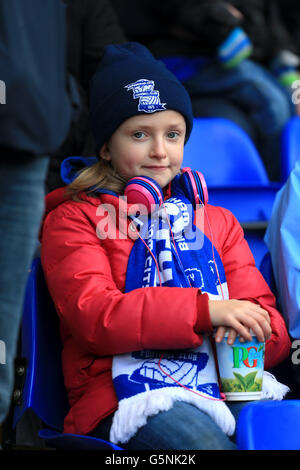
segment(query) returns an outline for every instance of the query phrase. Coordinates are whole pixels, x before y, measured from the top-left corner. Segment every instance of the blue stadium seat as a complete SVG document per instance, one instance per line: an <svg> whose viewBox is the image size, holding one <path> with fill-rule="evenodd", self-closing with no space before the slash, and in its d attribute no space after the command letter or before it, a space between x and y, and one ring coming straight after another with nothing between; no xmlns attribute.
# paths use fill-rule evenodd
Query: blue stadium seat
<svg viewBox="0 0 300 470"><path fill-rule="evenodd" d="M97 438L63 433L63 422L69 408L68 401L63 379L61 364L61 344L59 332L59 321L51 298L48 292L43 273L40 258L36 258L33 262L28 279L25 297L22 322L22 357L27 358L26 377L20 405L16 406L14 410L13 427L15 427L27 409L31 409L47 428L40 430L39 435L49 447L59 449L87 449L92 450L107 449L122 450L118 446L106 441Z"/></svg>
<svg viewBox="0 0 300 470"><path fill-rule="evenodd" d="M184 165L200 171L204 174L207 183L209 187L256 186L264 186L270 184L264 165L256 148L251 140L244 130L231 121L221 118L194 118L193 130L189 139L185 147L184 156Z"/></svg>
<svg viewBox="0 0 300 470"><path fill-rule="evenodd" d="M241 223L267 222L271 214L275 196L282 183L270 182L260 156L249 136L233 122L220 118L195 118L192 133L185 147L184 158L183 162L185 167L190 167L203 173L208 187L209 197L209 202L214 205L219 205L231 210Z"/></svg>
<svg viewBox="0 0 300 470"><path fill-rule="evenodd" d="M247 405L241 410L237 423L237 428L236 435L238 448L241 450L300 450L300 400L285 400L281 401L270 401L254 402Z"/></svg>
<svg viewBox="0 0 300 470"><path fill-rule="evenodd" d="M265 229L270 218L276 194L282 185L282 182L270 182L261 158L255 146L244 130L229 120L221 118L195 118L191 136L185 147L184 158L183 162L185 167L190 167L203 173L208 187L209 203L229 209L233 213L244 228L246 238L254 256L258 268L262 259L267 250L263 240Z"/></svg>

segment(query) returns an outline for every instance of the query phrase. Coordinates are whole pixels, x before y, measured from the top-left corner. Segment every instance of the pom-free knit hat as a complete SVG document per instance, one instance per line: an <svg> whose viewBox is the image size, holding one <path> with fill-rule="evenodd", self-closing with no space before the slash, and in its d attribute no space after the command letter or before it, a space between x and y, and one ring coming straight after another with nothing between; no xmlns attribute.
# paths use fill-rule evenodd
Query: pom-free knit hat
<svg viewBox="0 0 300 470"><path fill-rule="evenodd" d="M90 94L90 109L91 125L96 143L97 155L101 148L108 140L117 128L127 119L135 115L167 110L174 110L182 114L186 122L186 142L191 132L193 123L192 107L190 98L185 88L175 76L167 69L163 63L154 58L150 51L139 43L130 42L120 45L110 45L106 47L101 63L91 81Z"/></svg>

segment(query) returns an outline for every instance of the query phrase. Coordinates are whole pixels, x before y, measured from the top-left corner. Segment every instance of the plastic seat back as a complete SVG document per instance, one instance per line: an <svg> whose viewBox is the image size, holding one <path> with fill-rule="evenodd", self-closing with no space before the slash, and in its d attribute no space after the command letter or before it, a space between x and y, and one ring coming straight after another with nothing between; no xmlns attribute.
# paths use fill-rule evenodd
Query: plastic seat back
<svg viewBox="0 0 300 470"><path fill-rule="evenodd" d="M200 171L204 174L207 184L213 186L252 185L265 185L269 183L269 179L266 170L259 154L256 148L251 140L244 130L240 128L234 123L228 120L220 118L194 118L194 125L190 138L185 146L184 159L184 165Z"/></svg>
<svg viewBox="0 0 300 470"><path fill-rule="evenodd" d="M227 119L219 118L195 118L191 136L185 147L184 158L183 162L185 167L190 167L203 173L208 187L208 198L210 204L223 207L231 211L244 228L246 238L253 253L258 268L267 249L263 239L265 229L271 216L273 206L276 195L282 184L281 182L270 182L263 162L253 142L243 129Z"/></svg>
<svg viewBox="0 0 300 470"><path fill-rule="evenodd" d="M42 421L52 428L59 430L63 430L63 421L68 409L68 402L61 367L61 343L59 333L59 320L45 282L40 260L36 258L33 262L28 279L25 297L22 324L22 355L27 361L26 377L21 406L16 407L14 415L14 425L19 420L27 408L31 408Z"/></svg>
<svg viewBox="0 0 300 470"><path fill-rule="evenodd" d="M300 450L300 400L285 400L281 401L270 401L254 402L245 406L241 411L237 423L237 428L236 435L238 448L241 450Z"/></svg>
<svg viewBox="0 0 300 470"><path fill-rule="evenodd" d="M47 288L41 264L40 258L36 258L33 262L28 279L25 297L22 322L22 356L27 360L26 377L22 397L21 405L15 407L13 423L14 428L27 409L32 409L45 425L52 429L42 429L38 434L52 447L59 449L121 449L112 443L99 439L86 436L63 434L63 422L69 408L66 390L64 384L61 363L61 354L62 348L59 331L59 320L54 305Z"/></svg>

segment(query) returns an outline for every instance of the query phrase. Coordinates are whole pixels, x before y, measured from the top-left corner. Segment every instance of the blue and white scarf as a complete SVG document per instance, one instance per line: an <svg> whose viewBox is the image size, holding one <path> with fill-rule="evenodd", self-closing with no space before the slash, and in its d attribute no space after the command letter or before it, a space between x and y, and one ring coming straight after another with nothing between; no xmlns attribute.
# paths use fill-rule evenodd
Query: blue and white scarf
<svg viewBox="0 0 300 470"><path fill-rule="evenodd" d="M156 350L147 350L114 356L112 369L113 383L120 403L114 416L109 439L115 443L125 443L147 422L147 418L160 412L170 410L176 401L183 401L192 404L209 415L228 436L235 432L235 419L221 397L212 346L209 337L203 334L203 345L195 349L162 351ZM146 218L140 217L134 220L139 227L141 236L153 254L158 263L159 275L153 257L141 239L137 239L130 254L127 271L126 292L142 287L157 286L198 287L212 299L228 299L228 290L223 265L217 250L213 248L211 241L193 223L193 207L181 193L180 195L167 200L163 206ZM164 313L153 310L153 315L159 315Z"/></svg>

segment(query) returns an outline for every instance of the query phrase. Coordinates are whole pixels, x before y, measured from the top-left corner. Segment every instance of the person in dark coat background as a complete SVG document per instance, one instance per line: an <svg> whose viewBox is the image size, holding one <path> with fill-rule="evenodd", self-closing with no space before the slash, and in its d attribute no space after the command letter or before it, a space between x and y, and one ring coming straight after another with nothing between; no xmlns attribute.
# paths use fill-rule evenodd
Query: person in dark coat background
<svg viewBox="0 0 300 470"><path fill-rule="evenodd" d="M0 302L0 426L3 422L3 435L10 433L8 412L13 384L14 358L17 353L17 341L25 286L31 261L38 246L38 231L44 208L44 193L63 185L60 175L60 162L68 155L94 155L95 145L89 130L88 105L89 81L97 68L105 46L110 43L124 42L125 38L109 0L26 0L0 0L0 146L1 150L0 169L0 240ZM16 443L22 445L42 445L36 435L41 423L27 412L16 428Z"/></svg>
<svg viewBox="0 0 300 470"><path fill-rule="evenodd" d="M46 182L47 192L64 185L60 177L60 165L62 160L68 156L77 155L90 156L95 154L95 144L89 128L88 108L89 83L101 59L105 45L112 43L123 43L126 39L115 12L108 0L65 0L66 6L67 50L67 68L73 93L73 103L77 111L66 139L51 159Z"/></svg>
<svg viewBox="0 0 300 470"><path fill-rule="evenodd" d="M0 341L2 353L0 359L0 425L3 423L9 411L13 387L14 365L25 287L30 266L37 244L38 232L43 213L45 192L44 187L49 158L63 142L70 126L72 111L66 77L65 44L65 13L63 3L59 0L26 0L0 0L0 79L5 85L5 94L0 105Z"/></svg>

